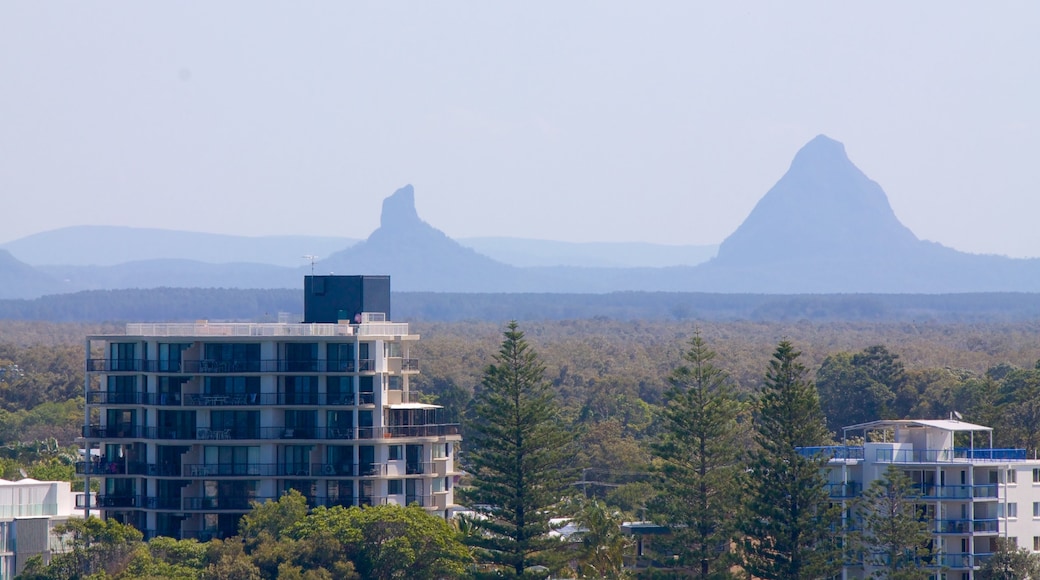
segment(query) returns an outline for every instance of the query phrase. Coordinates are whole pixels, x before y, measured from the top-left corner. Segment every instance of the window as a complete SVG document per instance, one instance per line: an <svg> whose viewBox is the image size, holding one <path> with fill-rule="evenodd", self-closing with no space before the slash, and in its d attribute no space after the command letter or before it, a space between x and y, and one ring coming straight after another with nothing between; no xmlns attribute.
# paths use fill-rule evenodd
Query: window
<svg viewBox="0 0 1040 580"><path fill-rule="evenodd" d="M1012 469L1008 469L1006 477L1006 483L1012 484L1017 482L1017 471Z"/></svg>
<svg viewBox="0 0 1040 580"><path fill-rule="evenodd" d="M1040 468L1034 468L1032 471L1033 477L1033 479L1032 477L1034 483L1040 483Z"/></svg>
<svg viewBox="0 0 1040 580"><path fill-rule="evenodd" d="M1040 518L1040 502L1033 502L1033 517L1036 518Z"/></svg>
<svg viewBox="0 0 1040 580"><path fill-rule="evenodd" d="M403 445L390 445L389 448L389 460L399 460L403 459Z"/></svg>
<svg viewBox="0 0 1040 580"><path fill-rule="evenodd" d="M392 480L388 480L388 495L397 495L403 493L403 489L402 480L396 479Z"/></svg>
<svg viewBox="0 0 1040 580"><path fill-rule="evenodd" d="M1002 503L997 506L998 517L1003 518L1017 518L1017 503L1012 503L1002 504Z"/></svg>
<svg viewBox="0 0 1040 580"><path fill-rule="evenodd" d="M1040 536L1034 536L1033 539L1033 552L1040 551Z"/></svg>

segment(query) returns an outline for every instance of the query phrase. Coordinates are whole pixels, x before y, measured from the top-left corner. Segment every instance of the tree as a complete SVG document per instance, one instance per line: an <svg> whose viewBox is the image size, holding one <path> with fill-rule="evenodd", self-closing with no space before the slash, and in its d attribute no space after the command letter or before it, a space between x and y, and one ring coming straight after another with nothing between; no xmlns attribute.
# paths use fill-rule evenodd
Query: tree
<svg viewBox="0 0 1040 580"><path fill-rule="evenodd" d="M874 568L873 577L894 580L926 580L933 574L926 566L933 553L932 538L927 522L923 516L923 507L917 503L920 496L905 473L894 464L890 464L882 478L875 480L856 503L855 510L863 525L862 533L857 536L855 544L863 553L865 567Z"/></svg>
<svg viewBox="0 0 1040 580"><path fill-rule="evenodd" d="M1012 542L1004 538L996 538L994 552L983 564L975 576L981 580L1023 580L1040 578L1040 554L1034 553L1025 548L1019 548Z"/></svg>
<svg viewBox="0 0 1040 580"><path fill-rule="evenodd" d="M624 556L631 543L631 537L623 533L621 528L624 518L621 512L606 505L598 500L583 498L579 503L574 521L581 531L577 534L581 542L578 557L578 576L585 578L618 579L626 577L624 569Z"/></svg>
<svg viewBox="0 0 1040 580"><path fill-rule="evenodd" d="M316 540L327 543L334 539L341 547L320 555L327 561L320 566L335 573L335 559L347 556L361 577L384 580L403 578L422 580L427 579L464 577L471 558L470 552L459 540L455 532L444 519L432 515L423 508L413 504L407 507L388 505L344 508L340 506L330 508L318 507L309 516L287 530L285 535L306 544ZM318 567L316 561L297 561L290 564L307 569ZM343 577L337 572L334 577Z"/></svg>
<svg viewBox="0 0 1040 580"><path fill-rule="evenodd" d="M806 369L797 359L801 354L786 340L779 343L773 355L759 396L754 438L757 446L752 455L749 494L742 519L744 564L750 575L767 579L812 579L829 577L841 569L841 555L834 533L840 526L840 511L830 504L822 470L824 457L800 453L798 448L824 445L830 438L824 422L815 386L805 379Z"/></svg>
<svg viewBox="0 0 1040 580"><path fill-rule="evenodd" d="M253 502L251 511L242 517L239 522L239 535L245 540L247 548L258 543L264 536L277 539L283 531L306 517L308 512L308 506L306 498L297 490L289 490L275 501Z"/></svg>
<svg viewBox="0 0 1040 580"><path fill-rule="evenodd" d="M728 577L732 562L727 556L736 531L735 518L740 500L746 441L741 419L746 414L745 405L736 398L726 373L711 363L717 354L709 349L698 332L690 341L688 351L683 354L684 364L674 370L669 379L672 386L666 394L666 404L662 411L662 435L651 446L660 463L656 468L660 477L655 480L657 495L651 506L657 518L671 527L681 563L695 566L699 578Z"/></svg>
<svg viewBox="0 0 1040 580"><path fill-rule="evenodd" d="M537 565L552 567L558 563L555 553L560 551L561 542L549 536L550 520L568 495L573 473L569 462L573 454L573 437L561 421L550 384L544 377L544 367L514 321L509 323L495 361L485 369L481 391L476 394L473 416L467 428L470 445L467 467L473 475L472 488L465 490L464 496L481 516L472 520L477 532L467 538L477 548L477 558L499 568L501 572L522 576L528 568Z"/></svg>
<svg viewBox="0 0 1040 580"><path fill-rule="evenodd" d="M143 535L131 526L122 524L112 519L104 520L94 517L83 519L72 519L55 527L53 533L64 542L65 552L53 557L46 569L46 577L52 580L61 580L79 578L92 575L117 575L125 570L137 549L143 545L142 541Z"/></svg>
<svg viewBox="0 0 1040 580"><path fill-rule="evenodd" d="M908 396L904 386L907 381L903 366L897 355L890 353L883 345L874 345L854 354L843 352L828 356L822 364L816 380L821 403L828 425L832 432L839 432L842 427L885 418L895 418L907 416L917 399Z"/></svg>

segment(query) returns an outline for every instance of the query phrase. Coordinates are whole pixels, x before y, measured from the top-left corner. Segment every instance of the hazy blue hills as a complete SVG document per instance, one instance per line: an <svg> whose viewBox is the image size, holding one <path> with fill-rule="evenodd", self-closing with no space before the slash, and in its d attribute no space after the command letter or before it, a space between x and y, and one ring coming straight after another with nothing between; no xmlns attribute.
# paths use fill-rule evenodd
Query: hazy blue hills
<svg viewBox="0 0 1040 580"><path fill-rule="evenodd" d="M0 299L18 298L39 296L44 294L60 292L62 288L60 282L27 264L18 260L8 251L0 249Z"/></svg>
<svg viewBox="0 0 1040 580"><path fill-rule="evenodd" d="M808 142L795 156L790 167L708 262L700 263L714 251L709 247L669 247L633 244L570 244L498 238L470 240L468 248L421 219L414 206L415 189L407 185L385 199L379 227L365 239L289 237L250 238L128 228L68 228L4 244L12 253L0 255L0 298L21 298L81 290L156 287L299 288L302 276L311 270L303 255L319 255L313 271L320 274L390 274L396 291L470 293L604 293L622 291L783 294L816 293L907 293L1040 292L1040 260L966 254L920 238L898 221L881 186L868 178L848 159L843 144L821 135Z"/></svg>
<svg viewBox="0 0 1040 580"><path fill-rule="evenodd" d="M26 263L36 265L110 266L130 262L164 259L187 260L215 264L236 262L266 264L293 267L304 264L306 255L326 256L358 242L357 238L309 236L268 236L250 237L159 229L115 226L74 226L39 233L0 245Z"/></svg>

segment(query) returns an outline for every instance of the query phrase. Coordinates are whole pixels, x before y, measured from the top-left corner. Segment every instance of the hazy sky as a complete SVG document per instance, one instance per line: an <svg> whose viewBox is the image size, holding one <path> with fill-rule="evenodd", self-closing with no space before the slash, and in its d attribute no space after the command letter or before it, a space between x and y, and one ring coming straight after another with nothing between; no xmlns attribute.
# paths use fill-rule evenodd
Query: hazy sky
<svg viewBox="0 0 1040 580"><path fill-rule="evenodd" d="M898 217L920 237L971 252L1040 255L1040 2L609 2L583 2L104 2L3 2L0 11L0 243L72 224L126 225L249 235L309 234L365 237L378 226L382 199L404 184L414 184L419 216L452 237L509 236L574 241L642 241L681 244L717 244L733 231L787 168L796 150L819 132L843 142L853 162L884 188Z"/></svg>

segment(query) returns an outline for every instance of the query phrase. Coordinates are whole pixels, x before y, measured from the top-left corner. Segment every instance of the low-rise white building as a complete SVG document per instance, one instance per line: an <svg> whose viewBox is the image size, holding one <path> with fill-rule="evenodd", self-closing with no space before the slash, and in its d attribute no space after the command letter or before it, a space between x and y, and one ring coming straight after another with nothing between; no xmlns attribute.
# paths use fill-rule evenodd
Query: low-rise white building
<svg viewBox="0 0 1040 580"><path fill-rule="evenodd" d="M1027 458L1025 449L994 449L992 443L992 428L951 419L947 420L883 420L845 427L843 433L844 446L801 449L806 454L825 454L830 458L826 465L830 496L842 505L847 527L855 526L851 512L852 502L876 480L881 479L889 466L895 464L909 477L920 494L920 503L925 505L925 516L934 535L935 565L944 569L947 580L971 580L977 570L994 551L996 538L1012 539L1018 546L1040 551L1040 461ZM871 570L860 564L849 564L843 571L843 578L869 578Z"/></svg>
<svg viewBox="0 0 1040 580"><path fill-rule="evenodd" d="M20 573L28 559L41 554L45 563L50 561L51 554L62 551L61 540L52 534L52 529L73 517L80 517L75 507L75 498L69 482L41 481L27 478L17 481L0 480L0 580L8 580Z"/></svg>

